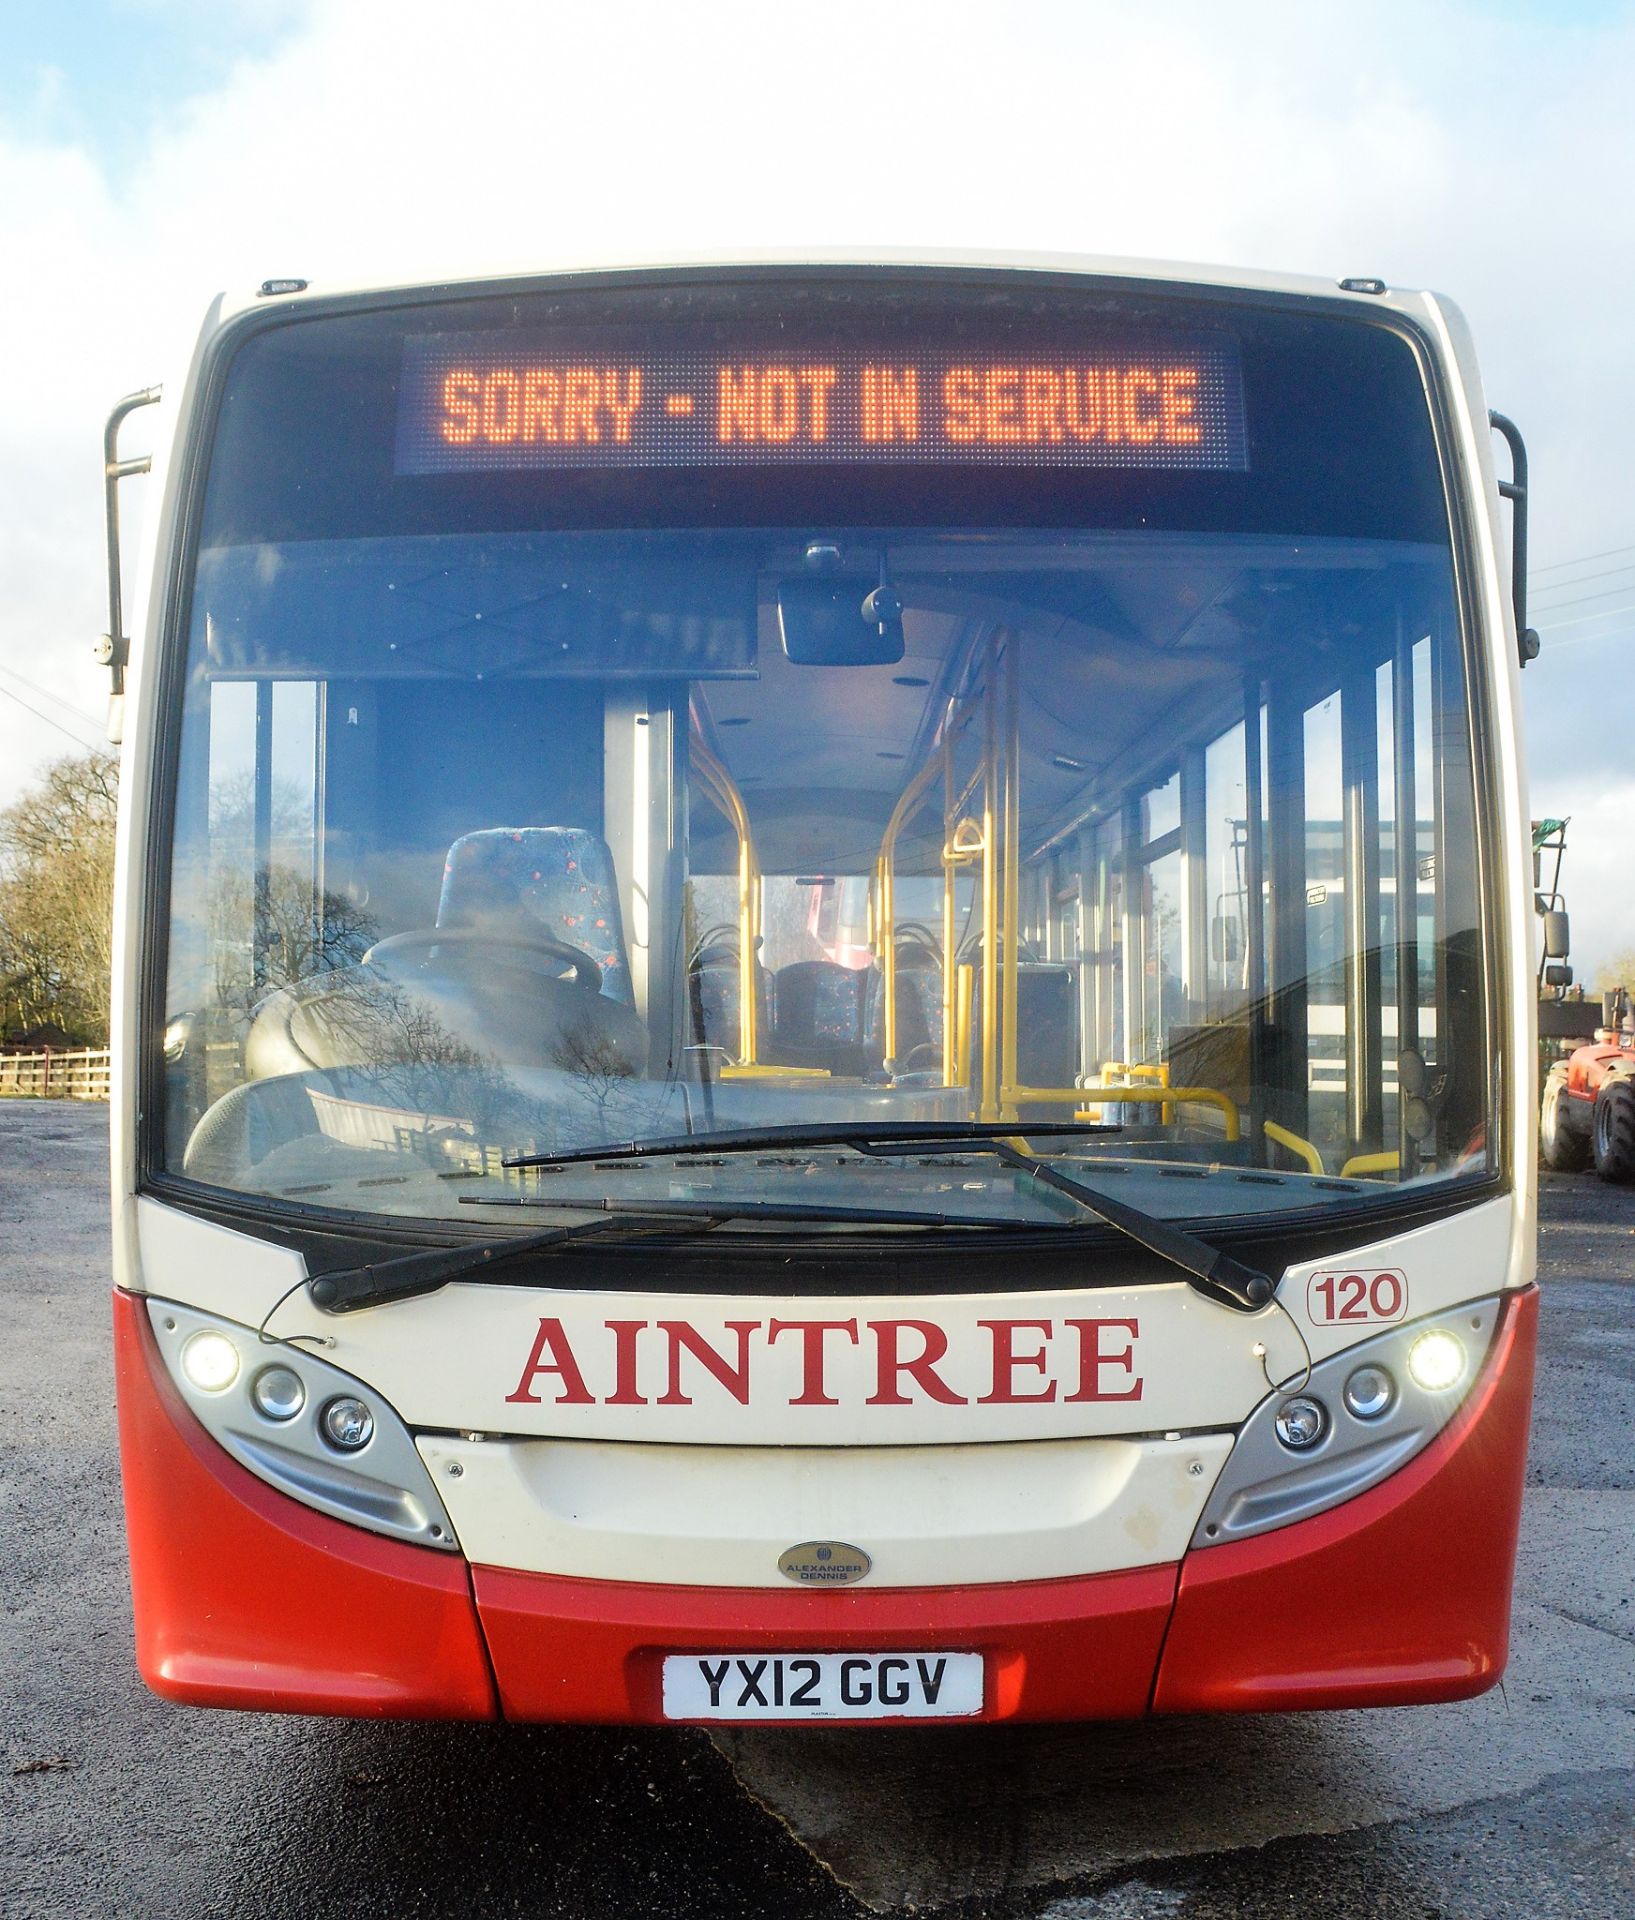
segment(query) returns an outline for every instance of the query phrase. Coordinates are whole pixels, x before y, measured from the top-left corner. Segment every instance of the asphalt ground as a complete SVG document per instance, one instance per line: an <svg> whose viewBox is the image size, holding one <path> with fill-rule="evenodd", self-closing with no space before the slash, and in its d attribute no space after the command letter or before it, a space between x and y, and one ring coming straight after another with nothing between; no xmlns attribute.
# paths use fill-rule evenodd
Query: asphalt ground
<svg viewBox="0 0 1635 1920"><path fill-rule="evenodd" d="M1545 1176L1543 1349L1517 1595L1515 1657L1504 1689L1457 1707L1081 1728L703 1733L356 1723L187 1711L152 1698L134 1675L119 1507L108 1325L105 1112L96 1106L0 1101L0 1913L7 1920L102 1920L102 1916L584 1916L586 1920L759 1915L802 1920L885 1912L1119 1920L1140 1916L1411 1916L1413 1920L1635 1916L1635 1195L1582 1176Z"/></svg>

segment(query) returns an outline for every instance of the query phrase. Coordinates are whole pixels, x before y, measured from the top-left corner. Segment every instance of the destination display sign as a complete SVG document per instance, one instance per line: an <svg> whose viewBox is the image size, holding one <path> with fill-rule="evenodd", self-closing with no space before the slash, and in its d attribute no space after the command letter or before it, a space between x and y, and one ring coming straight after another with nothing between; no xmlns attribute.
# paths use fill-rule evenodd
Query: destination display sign
<svg viewBox="0 0 1635 1920"><path fill-rule="evenodd" d="M637 468L876 463L1242 471L1248 466L1241 369L1229 342L1174 337L1075 342L1072 351L934 352L800 349L614 354L506 332L413 336L404 343L395 468L402 476L540 468Z"/></svg>

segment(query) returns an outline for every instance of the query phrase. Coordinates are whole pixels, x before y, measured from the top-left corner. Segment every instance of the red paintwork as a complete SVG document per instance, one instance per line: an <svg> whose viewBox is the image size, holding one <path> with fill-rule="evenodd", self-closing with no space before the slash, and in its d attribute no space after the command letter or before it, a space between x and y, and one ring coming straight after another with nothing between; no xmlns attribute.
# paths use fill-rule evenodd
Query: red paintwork
<svg viewBox="0 0 1635 1920"><path fill-rule="evenodd" d="M1081 1578L953 1588L805 1591L708 1589L597 1582L477 1567L473 1577L508 1719L657 1722L660 1718L662 1654L695 1649L818 1651L871 1650L984 1651L989 1654L986 1720L1131 1718L1144 1714L1174 1593L1176 1568L1172 1565Z"/></svg>
<svg viewBox="0 0 1635 1920"><path fill-rule="evenodd" d="M376 1717L495 1718L498 1708L463 1559L381 1538L336 1521L282 1495L240 1467L200 1426L167 1376L142 1300L116 1291L114 1315L120 1434L139 1669L151 1688L171 1699L201 1705Z"/></svg>
<svg viewBox="0 0 1635 1920"><path fill-rule="evenodd" d="M1523 1481L1537 1333L1537 1289L1507 1297L1484 1371L1456 1418L1436 1441L1381 1485L1330 1511L1285 1529L1187 1556L1155 1692L1155 1711L1259 1711L1406 1704L1470 1697L1497 1683L1507 1662L1512 1578Z"/></svg>
<svg viewBox="0 0 1635 1920"><path fill-rule="evenodd" d="M1626 1068L1635 1049L1635 1035L1626 1035L1619 1039L1608 1041L1598 1040L1578 1047L1569 1055L1564 1091L1571 1098L1592 1102L1615 1063Z"/></svg>
<svg viewBox="0 0 1635 1920"><path fill-rule="evenodd" d="M288 1499L240 1468L201 1428L168 1380L140 1300L114 1296L121 1435L140 1669L157 1692L198 1704L344 1714L635 1722L660 1718L660 1662L666 1650L981 1650L990 1654L986 1719L1116 1719L1156 1711L1259 1710L1396 1704L1462 1697L1489 1687L1503 1672L1536 1336L1536 1290L1507 1299L1484 1373L1445 1434L1387 1482L1333 1511L1266 1536L1189 1555L1182 1564L1073 1579L945 1588L785 1592L606 1583L480 1567L345 1526ZM482 1635L500 1681L498 1705Z"/></svg>

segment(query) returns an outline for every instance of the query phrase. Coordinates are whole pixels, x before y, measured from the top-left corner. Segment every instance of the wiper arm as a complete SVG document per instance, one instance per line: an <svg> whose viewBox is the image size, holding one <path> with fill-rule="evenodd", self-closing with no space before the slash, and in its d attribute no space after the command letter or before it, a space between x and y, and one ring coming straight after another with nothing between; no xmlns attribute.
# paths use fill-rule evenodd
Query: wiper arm
<svg viewBox="0 0 1635 1920"><path fill-rule="evenodd" d="M591 1221L473 1246L417 1252L378 1263L329 1270L309 1277L308 1294L314 1304L326 1312L338 1314L434 1292L453 1281L544 1249L624 1227L647 1225L650 1215L677 1209L611 1209ZM704 1231L719 1221L722 1209L710 1209L702 1225Z"/></svg>
<svg viewBox="0 0 1635 1920"><path fill-rule="evenodd" d="M1023 1129L1016 1123L912 1122L840 1123L741 1128L604 1144L599 1147L504 1158L501 1164L509 1170L594 1162L694 1154L752 1152L765 1149L851 1146L863 1151L898 1142L904 1151L929 1151L1012 1139ZM1071 1122L1027 1126L1025 1131L1034 1136L1121 1134L1125 1128L1105 1123Z"/></svg>
<svg viewBox="0 0 1635 1920"><path fill-rule="evenodd" d="M969 1227L1014 1230L1060 1223L1060 1218L1044 1222L1011 1216L805 1202L782 1202L701 1198L696 1200L666 1199L661 1201L621 1200L617 1203L620 1214L688 1218L700 1215L712 1225L747 1219L928 1227ZM460 1196L460 1205L566 1210L612 1208L613 1202L551 1194L494 1200L478 1195Z"/></svg>
<svg viewBox="0 0 1635 1920"><path fill-rule="evenodd" d="M525 1196L502 1200L467 1194L460 1204L597 1212L597 1219L538 1233L454 1249L427 1250L379 1263L326 1271L309 1279L308 1296L325 1312L342 1313L435 1292L451 1282L526 1255L621 1228L646 1227L670 1219L684 1224L693 1232L707 1232L731 1220L754 1219L882 1224L927 1227L1018 1228L1032 1224L1009 1216L961 1214L944 1211L877 1209L815 1203L698 1200L624 1201Z"/></svg>
<svg viewBox="0 0 1635 1920"><path fill-rule="evenodd" d="M932 1153L958 1147L989 1154L1071 1198L1116 1229L1186 1274L1196 1291L1237 1311L1254 1312L1269 1303L1276 1289L1272 1279L1182 1228L1115 1199L1013 1145L1018 1134L1090 1136L1121 1133L1121 1127L1099 1123L897 1123L746 1128L604 1145L600 1148L506 1158L506 1168L542 1167L594 1161L841 1145L872 1157Z"/></svg>
<svg viewBox="0 0 1635 1920"><path fill-rule="evenodd" d="M1272 1299L1276 1287L1269 1276L1242 1263L1193 1234L1165 1220L1116 1199L1013 1146L1008 1139L994 1139L983 1146L1004 1163L1074 1199L1133 1240L1186 1273L1194 1289L1217 1302L1243 1312L1256 1312Z"/></svg>

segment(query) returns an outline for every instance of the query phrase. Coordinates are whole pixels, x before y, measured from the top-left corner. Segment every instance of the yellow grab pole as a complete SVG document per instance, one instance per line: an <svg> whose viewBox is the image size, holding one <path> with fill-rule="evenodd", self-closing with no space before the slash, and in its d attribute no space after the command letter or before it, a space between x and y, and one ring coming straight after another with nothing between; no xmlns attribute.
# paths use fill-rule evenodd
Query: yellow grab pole
<svg viewBox="0 0 1635 1920"><path fill-rule="evenodd" d="M740 1064L755 1065L758 1057L757 976L760 923L759 875L748 814L742 796L726 767L710 752L695 727L692 740L692 756L704 778L704 789L733 827L738 837L738 898L740 994Z"/></svg>
<svg viewBox="0 0 1635 1920"><path fill-rule="evenodd" d="M957 966L956 1033L956 1067L958 1083L970 1087L972 1076L971 1019L974 995L974 968L969 962Z"/></svg>
<svg viewBox="0 0 1635 1920"><path fill-rule="evenodd" d="M983 693L982 864L983 924L981 991L982 1045L981 1119L991 1122L999 1117L999 985L998 976L999 908L996 851L997 688L995 681L996 660L994 642L990 635Z"/></svg>
<svg viewBox="0 0 1635 1920"><path fill-rule="evenodd" d="M1002 881L1003 895L1001 1055L999 1104L1008 1111L1012 1103L1009 1091L1018 1082L1018 983L1020 891L1020 806L1019 663L1018 636L1011 632L1006 638L1004 658L1004 830Z"/></svg>
<svg viewBox="0 0 1635 1920"><path fill-rule="evenodd" d="M957 864L952 852L952 838L956 824L953 818L953 797L954 773L952 731L949 727L945 730L943 746L944 794L943 852L942 857L944 883L942 925L943 967L943 1081L948 1087L956 1083L957 1028L955 998L957 957L955 952Z"/></svg>
<svg viewBox="0 0 1635 1920"><path fill-rule="evenodd" d="M883 984L884 1059L896 1059L897 1021L894 858L897 838L937 773L938 763L934 757L915 774L900 796L887 823L876 865L878 909L872 935Z"/></svg>

